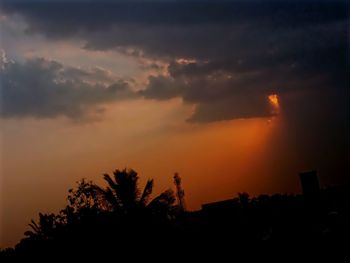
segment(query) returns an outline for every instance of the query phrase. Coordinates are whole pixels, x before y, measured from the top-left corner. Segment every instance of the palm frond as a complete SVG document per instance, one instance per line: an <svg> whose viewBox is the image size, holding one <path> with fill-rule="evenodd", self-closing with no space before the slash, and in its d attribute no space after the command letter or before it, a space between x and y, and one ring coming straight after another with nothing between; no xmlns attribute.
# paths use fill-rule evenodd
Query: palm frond
<svg viewBox="0 0 350 263"><path fill-rule="evenodd" d="M137 185L138 179L137 173L135 171L130 169L130 170L125 169L123 170L117 170L114 172L115 182L115 194L119 199L121 203L122 206L127 210L131 209L137 206L139 194L139 190Z"/></svg>
<svg viewBox="0 0 350 263"><path fill-rule="evenodd" d="M170 210L176 199L174 193L171 189L168 189L155 198L149 203L147 207L152 210L156 211L165 210Z"/></svg>
<svg viewBox="0 0 350 263"><path fill-rule="evenodd" d="M40 232L40 228L34 220L32 219L30 224L28 225L35 231L33 232L39 233Z"/></svg>
<svg viewBox="0 0 350 263"><path fill-rule="evenodd" d="M141 206L146 206L149 200L150 196L151 195L153 190L154 181L155 180L151 179L149 180L148 180L145 186L141 197L139 202Z"/></svg>
<svg viewBox="0 0 350 263"><path fill-rule="evenodd" d="M108 184L111 189L117 190L117 183L114 181L113 180L110 176L111 175L105 174L104 175L104 179Z"/></svg>

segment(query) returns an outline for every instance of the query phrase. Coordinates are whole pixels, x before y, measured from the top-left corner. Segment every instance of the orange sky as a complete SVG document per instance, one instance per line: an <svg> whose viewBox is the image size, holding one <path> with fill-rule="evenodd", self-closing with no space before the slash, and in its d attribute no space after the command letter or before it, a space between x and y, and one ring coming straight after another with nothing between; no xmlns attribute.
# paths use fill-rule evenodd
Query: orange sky
<svg viewBox="0 0 350 263"><path fill-rule="evenodd" d="M118 168L130 167L139 172L142 184L149 178L155 178L155 194L169 187L173 188L172 174L179 172L183 179L188 209L200 209L200 204L233 197L240 191L246 191L252 194L269 193L284 189L274 175L279 166L271 161L271 155L282 128L281 117L248 119L220 122L209 124L190 124L183 121L191 112L191 107L182 105L180 100L175 99L162 103L142 100L123 103L109 107L106 117L102 120L91 123L76 123L65 120L51 120L2 121L4 144L4 152L2 172L11 176L4 176L4 205L7 216L2 216L4 229L3 242L7 245L12 245L19 240L26 228L27 223L40 212L56 212L64 206L68 188L74 186L75 182L83 177L102 184L102 174ZM297 179L293 178L288 188L297 190Z"/></svg>

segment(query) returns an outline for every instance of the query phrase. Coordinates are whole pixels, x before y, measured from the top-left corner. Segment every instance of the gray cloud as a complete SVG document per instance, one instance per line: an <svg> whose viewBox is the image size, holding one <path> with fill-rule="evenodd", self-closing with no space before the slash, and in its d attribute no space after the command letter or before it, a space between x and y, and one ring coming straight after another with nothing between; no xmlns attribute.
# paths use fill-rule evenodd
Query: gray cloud
<svg viewBox="0 0 350 263"><path fill-rule="evenodd" d="M272 93L278 93L282 98L298 90L318 90L323 93L338 93L340 97L347 96L348 72L348 4L344 1L256 1L248 2L230 1L218 2L210 1L176 2L152 1L147 3L118 1L92 1L88 4L59 2L53 3L20 2L14 3L5 1L3 5L4 13L22 15L28 25L27 33L39 33L51 40L77 38L84 40L86 49L99 50L107 50L114 49L133 56L144 56L159 59L169 63L169 76L151 76L147 87L138 93L146 98L162 100L180 96L185 103L195 104L197 108L190 120L203 122L227 119L269 116L267 96ZM188 59L192 63L176 63L179 58Z"/></svg>
<svg viewBox="0 0 350 263"><path fill-rule="evenodd" d="M274 115L273 111L267 101L267 96L251 95L244 94L240 94L235 96L222 99L211 102L203 102L199 104L196 108L194 114L187 120L193 122L209 122L225 120L248 118L265 117L269 117Z"/></svg>
<svg viewBox="0 0 350 263"><path fill-rule="evenodd" d="M102 104L134 97L129 87L128 83L122 80L112 80L108 72L100 68L89 71L71 67L66 67L58 62L54 61L50 61L42 58L31 59L22 64L6 60L3 56L0 72L1 87L0 94L2 95L1 116L5 118L16 117L25 117L48 118L63 116L73 119L87 118L89 114L99 114L103 109Z"/></svg>
<svg viewBox="0 0 350 263"><path fill-rule="evenodd" d="M74 80L90 82L112 83L116 80L112 73L105 69L98 67L93 67L91 70L87 71L80 68L72 67L67 67L59 73L65 78L63 79L75 81Z"/></svg>

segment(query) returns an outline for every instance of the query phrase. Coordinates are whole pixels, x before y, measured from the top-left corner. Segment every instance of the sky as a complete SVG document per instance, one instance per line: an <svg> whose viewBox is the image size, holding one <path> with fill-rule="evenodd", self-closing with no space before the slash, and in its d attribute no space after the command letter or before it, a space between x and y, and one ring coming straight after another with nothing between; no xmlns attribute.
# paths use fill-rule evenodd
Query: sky
<svg viewBox="0 0 350 263"><path fill-rule="evenodd" d="M350 111L349 100L350 25L349 16L350 8L347 1L253 1L184 1L160 0L156 1L38 0L2 0L0 7L0 178L0 246L12 246L19 241L32 218L36 219L38 212L58 212L66 203L67 191L82 177L103 184L102 174L126 167L132 168L139 172L141 185L149 178L155 178L155 194L173 186L173 175L177 171L182 178L187 207L192 210L199 209L201 204L231 198L239 192L248 191L252 196L264 193L299 193L300 189L297 174L302 171L317 169L322 186L349 182Z"/></svg>

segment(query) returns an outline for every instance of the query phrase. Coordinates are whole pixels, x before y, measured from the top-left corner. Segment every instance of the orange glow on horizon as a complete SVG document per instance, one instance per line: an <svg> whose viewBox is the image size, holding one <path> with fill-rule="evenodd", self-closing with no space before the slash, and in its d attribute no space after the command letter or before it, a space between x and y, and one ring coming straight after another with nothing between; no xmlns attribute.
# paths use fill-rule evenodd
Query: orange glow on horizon
<svg viewBox="0 0 350 263"><path fill-rule="evenodd" d="M15 194L10 187L6 188L6 196L12 197L6 199L4 210L10 211L2 223L7 229L4 235L4 241L0 240L0 246L11 246L21 238L26 228L28 219L35 217L41 211L56 211L65 206L67 189L75 186L75 182L84 177L102 186L104 183L101 174L110 173L117 168L131 167L140 173L141 185L145 185L147 178L154 178L157 184L155 194L172 185L173 172L178 171L183 180L183 184L186 191L186 204L189 209L200 209L202 204L231 198L241 191L246 191L253 195L269 191L268 185L273 183L268 174L272 166L267 162L271 146L276 140L276 128L278 128L278 118L267 126L265 118L256 118L235 120L196 125L183 122L184 117L188 116L191 107L182 105L182 101L177 99L160 103L140 100L124 102L108 106L105 119L92 124L78 125L64 125L64 120L47 120L43 121L27 120L20 123L6 120L6 127L2 126L6 139L6 155L4 159L6 174L10 171L12 176L6 178L8 185L18 185L17 191L31 197L25 204L16 202ZM27 132L12 136L14 129ZM46 186L39 193L37 190L37 184ZM31 176L23 177L29 170ZM121 130L119 123L124 123ZM86 129L87 125L94 129ZM18 219L13 220L17 215Z"/></svg>

